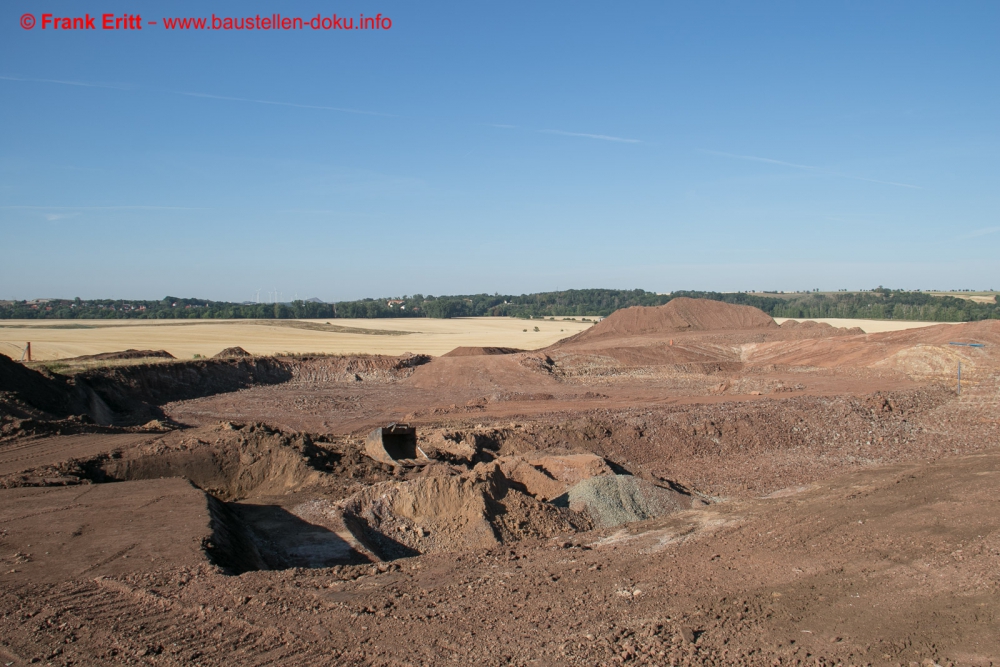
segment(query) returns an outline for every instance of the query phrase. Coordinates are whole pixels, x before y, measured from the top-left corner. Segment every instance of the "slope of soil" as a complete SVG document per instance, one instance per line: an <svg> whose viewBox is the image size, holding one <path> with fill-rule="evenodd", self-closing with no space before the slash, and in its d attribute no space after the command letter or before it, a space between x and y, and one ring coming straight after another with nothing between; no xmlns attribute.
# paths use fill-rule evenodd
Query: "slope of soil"
<svg viewBox="0 0 1000 667"><path fill-rule="evenodd" d="M30 369L0 353L0 392L6 393L11 401L19 402L49 414L63 416L71 413L67 410L76 398L73 387L61 376L46 374Z"/></svg>

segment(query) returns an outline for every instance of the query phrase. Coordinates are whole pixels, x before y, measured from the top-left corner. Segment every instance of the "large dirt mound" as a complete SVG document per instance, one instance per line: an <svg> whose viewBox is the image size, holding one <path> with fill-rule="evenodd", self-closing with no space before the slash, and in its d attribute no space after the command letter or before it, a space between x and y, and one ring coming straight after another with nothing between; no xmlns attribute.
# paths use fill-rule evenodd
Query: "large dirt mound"
<svg viewBox="0 0 1000 667"><path fill-rule="evenodd" d="M679 297L662 306L654 307L637 306L616 311L600 323L573 339L582 340L611 335L620 336L689 331L713 331L759 329L774 329L778 326L771 317L757 308L704 299L695 299Z"/></svg>

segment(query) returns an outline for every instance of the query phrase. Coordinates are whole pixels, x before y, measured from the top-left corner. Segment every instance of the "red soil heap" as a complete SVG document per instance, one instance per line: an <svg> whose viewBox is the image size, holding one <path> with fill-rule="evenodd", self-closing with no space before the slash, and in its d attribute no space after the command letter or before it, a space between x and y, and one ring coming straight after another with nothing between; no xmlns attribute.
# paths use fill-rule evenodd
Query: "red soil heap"
<svg viewBox="0 0 1000 667"><path fill-rule="evenodd" d="M774 329L778 326L771 317L759 309L748 306L730 304L717 301L679 297L662 306L654 307L632 307L616 311L582 335L581 339L607 335L632 335L670 331L694 331L760 329Z"/></svg>

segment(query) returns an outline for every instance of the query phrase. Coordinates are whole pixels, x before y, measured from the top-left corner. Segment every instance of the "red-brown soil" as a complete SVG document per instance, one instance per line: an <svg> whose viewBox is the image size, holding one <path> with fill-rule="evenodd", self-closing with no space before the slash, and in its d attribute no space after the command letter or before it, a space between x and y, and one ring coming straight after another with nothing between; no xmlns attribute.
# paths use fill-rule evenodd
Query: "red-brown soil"
<svg viewBox="0 0 1000 667"><path fill-rule="evenodd" d="M780 327L754 309L677 299L668 307L618 312L590 331L538 352L461 352L443 357L325 357L182 362L103 369L69 379L29 375L0 357L0 388L7 392L0 432L0 656L4 663L100 664L589 665L898 665L1000 665L1000 509L996 494L1000 470L1000 321L873 334L809 324ZM392 421L414 424L431 464L404 468L378 463L362 455L365 434ZM109 426L87 424L78 395L84 385L111 411ZM649 510L655 518L606 528L602 526ZM953 376L960 361L964 375L960 396Z"/></svg>
<svg viewBox="0 0 1000 667"><path fill-rule="evenodd" d="M685 331L739 330L767 329L779 327L772 318L757 308L701 299L677 298L662 306L654 307L635 306L617 311L593 327L575 336L574 340L586 340L610 336L631 336L649 333L666 334Z"/></svg>

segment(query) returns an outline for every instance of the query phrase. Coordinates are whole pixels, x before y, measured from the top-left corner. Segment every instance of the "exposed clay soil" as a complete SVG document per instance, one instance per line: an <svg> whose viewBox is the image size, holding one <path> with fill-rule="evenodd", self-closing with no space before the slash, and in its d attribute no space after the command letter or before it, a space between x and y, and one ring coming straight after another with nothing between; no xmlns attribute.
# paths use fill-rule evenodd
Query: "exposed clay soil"
<svg viewBox="0 0 1000 667"><path fill-rule="evenodd" d="M0 656L5 664L60 664L549 665L1000 664L1000 508L996 486L1000 477L1000 321L872 334L811 323L778 326L759 310L677 298L664 307L621 310L588 331L539 352L465 347L442 357L244 357L97 368L70 378L40 374L0 356ZM430 460L411 467L381 464L363 455L366 434L393 421L410 423ZM962 362L962 394L956 394L954 371Z"/></svg>

